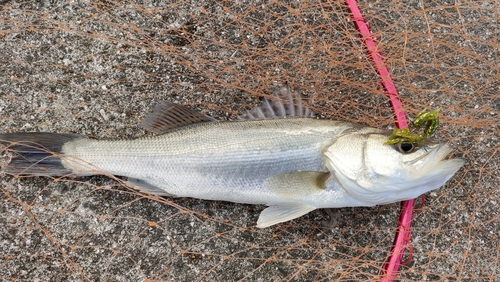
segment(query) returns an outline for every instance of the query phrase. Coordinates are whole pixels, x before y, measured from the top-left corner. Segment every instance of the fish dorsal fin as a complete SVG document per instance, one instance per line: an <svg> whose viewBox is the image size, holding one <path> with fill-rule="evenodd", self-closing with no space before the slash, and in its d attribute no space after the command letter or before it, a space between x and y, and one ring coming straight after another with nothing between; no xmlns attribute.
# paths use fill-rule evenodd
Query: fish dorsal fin
<svg viewBox="0 0 500 282"><path fill-rule="evenodd" d="M303 101L300 89L298 88L293 92L287 82L284 87L274 92L273 95L276 99L265 99L260 107L255 107L250 110L247 110L246 113L238 117L241 121L242 120L270 119L292 117L314 117L315 115L306 105L305 101Z"/></svg>
<svg viewBox="0 0 500 282"><path fill-rule="evenodd" d="M155 106L153 113L149 114L140 125L143 128L156 134L163 134L173 129L184 126L205 122L212 122L216 121L215 119L207 116L181 105L168 102L165 101Z"/></svg>

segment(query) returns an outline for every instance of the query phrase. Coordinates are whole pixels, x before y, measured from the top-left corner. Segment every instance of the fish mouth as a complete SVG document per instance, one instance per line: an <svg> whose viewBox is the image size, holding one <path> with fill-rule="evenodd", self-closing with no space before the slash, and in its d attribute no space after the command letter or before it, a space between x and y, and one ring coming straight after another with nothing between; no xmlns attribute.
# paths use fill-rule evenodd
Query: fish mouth
<svg viewBox="0 0 500 282"><path fill-rule="evenodd" d="M428 145L419 150L422 150L421 155L411 160L404 162L404 165L407 166L412 167L412 169L424 174L434 169L437 165L441 163L446 162L445 158L453 151L452 147L445 143L438 143L440 144Z"/></svg>

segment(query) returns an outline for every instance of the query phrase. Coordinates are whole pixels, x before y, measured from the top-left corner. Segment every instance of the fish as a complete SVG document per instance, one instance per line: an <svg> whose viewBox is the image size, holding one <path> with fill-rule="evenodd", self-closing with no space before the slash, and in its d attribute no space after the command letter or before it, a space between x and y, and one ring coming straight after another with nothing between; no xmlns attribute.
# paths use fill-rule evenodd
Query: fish
<svg viewBox="0 0 500 282"><path fill-rule="evenodd" d="M320 119L310 110L298 89L293 90L287 84L273 93L273 98L264 99L261 105L248 110L235 121L219 121L177 103L162 102L142 121L141 126L152 133L136 139L100 140L73 133L58 133L36 132L0 134L0 142L3 159L2 172L15 175L56 176L118 175L126 177L129 186L157 196L184 197L268 206L260 213L256 227L263 228L300 217L314 210L323 208L368 207L412 199L444 185L464 164L465 160L459 158L445 159L453 149L449 144L437 142L426 142L422 144L385 145L391 133L386 130L343 121Z"/></svg>

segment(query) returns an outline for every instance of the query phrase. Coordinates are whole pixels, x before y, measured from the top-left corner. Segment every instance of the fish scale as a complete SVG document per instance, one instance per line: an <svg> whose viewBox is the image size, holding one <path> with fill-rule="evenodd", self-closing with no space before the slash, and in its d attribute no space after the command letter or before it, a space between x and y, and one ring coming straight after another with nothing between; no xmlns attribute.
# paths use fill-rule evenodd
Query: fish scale
<svg viewBox="0 0 500 282"><path fill-rule="evenodd" d="M185 197L205 198L208 190L210 199L234 201L233 193L245 190L248 198L239 198L239 202L274 204L272 195L267 195L264 199L254 200L256 194L271 194L264 181L273 175L294 171L320 171L327 172L321 152L324 147L342 131L351 127L346 123L323 120L291 119L232 122L221 124L213 123L194 125L181 131L176 131L159 136L133 140L105 141L85 138L69 143L63 147L62 153L83 160L108 173L144 179L148 182L154 182L170 194ZM63 158L63 164L75 171L89 172L88 164L80 162L65 163ZM223 131L227 132L222 140L218 137Z"/></svg>

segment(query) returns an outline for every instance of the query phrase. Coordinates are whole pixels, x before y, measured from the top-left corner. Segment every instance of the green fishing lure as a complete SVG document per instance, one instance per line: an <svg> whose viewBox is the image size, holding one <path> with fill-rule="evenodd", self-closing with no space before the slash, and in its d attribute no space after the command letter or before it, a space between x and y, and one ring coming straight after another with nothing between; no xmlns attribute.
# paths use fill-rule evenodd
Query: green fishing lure
<svg viewBox="0 0 500 282"><path fill-rule="evenodd" d="M439 114L440 108L432 111L428 111L425 109L416 116L416 117L412 124L415 129L420 129L425 125L424 131L420 134L411 132L409 128L398 129L394 129L388 140L383 144L390 144L388 145L398 144L406 142L414 144L417 144L428 138L428 137L434 133L439 125Z"/></svg>

